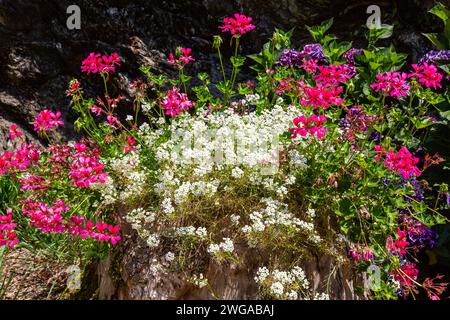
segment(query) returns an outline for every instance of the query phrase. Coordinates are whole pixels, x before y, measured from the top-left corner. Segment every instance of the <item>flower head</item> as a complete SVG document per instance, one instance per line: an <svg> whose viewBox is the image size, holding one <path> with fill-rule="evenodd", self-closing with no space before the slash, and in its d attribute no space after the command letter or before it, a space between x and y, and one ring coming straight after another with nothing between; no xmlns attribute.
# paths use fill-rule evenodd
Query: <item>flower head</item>
<svg viewBox="0 0 450 320"><path fill-rule="evenodd" d="M439 73L437 67L432 64L425 63L421 64L422 65L414 64L412 66L414 70L408 77L415 77L419 83L425 85L426 88L434 87L434 89L441 88L440 82L443 77L443 75Z"/></svg>
<svg viewBox="0 0 450 320"><path fill-rule="evenodd" d="M309 135L307 134L315 135L319 138L323 138L328 129L322 125L326 121L326 117L322 115L318 116L313 115L307 118L305 116L301 116L294 119L293 120L295 127L288 130L293 134L290 138L295 139L298 135L303 136Z"/></svg>
<svg viewBox="0 0 450 320"><path fill-rule="evenodd" d="M407 73L393 72L385 72L387 73L377 75L377 82L372 84L371 87L377 92L381 91L386 95L392 96L397 98L401 96L403 97L407 96L407 92L410 88L406 81L408 77Z"/></svg>
<svg viewBox="0 0 450 320"><path fill-rule="evenodd" d="M181 93L179 89L175 85L172 89L167 91L165 96L162 101L162 107L166 110L165 113L175 118L185 110L187 110L192 107L193 107L194 103L188 99L188 97L185 93Z"/></svg>
<svg viewBox="0 0 450 320"><path fill-rule="evenodd" d="M117 53L113 53L108 56L97 53L91 52L87 58L82 61L81 70L89 75L91 73L107 73L115 71L115 66L121 66L121 61Z"/></svg>
<svg viewBox="0 0 450 320"><path fill-rule="evenodd" d="M218 27L223 31L221 32L230 32L233 36L237 38L254 29L255 29L255 25L251 24L252 18L244 15L242 14L236 13L231 17L227 17L223 19L224 25Z"/></svg>
<svg viewBox="0 0 450 320"><path fill-rule="evenodd" d="M34 126L34 131L38 133L46 132L59 126L64 124L64 122L60 119L61 115L61 112L58 112L54 113L48 110L44 110L39 113L37 118L36 119L33 124Z"/></svg>

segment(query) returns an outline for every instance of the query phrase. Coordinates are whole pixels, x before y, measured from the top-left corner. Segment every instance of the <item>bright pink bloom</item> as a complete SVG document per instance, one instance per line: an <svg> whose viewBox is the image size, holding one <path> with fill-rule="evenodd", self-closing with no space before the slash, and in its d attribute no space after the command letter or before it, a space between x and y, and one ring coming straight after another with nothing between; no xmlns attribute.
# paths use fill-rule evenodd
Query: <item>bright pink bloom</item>
<svg viewBox="0 0 450 320"><path fill-rule="evenodd" d="M98 156L80 155L75 158L70 166L71 170L70 169L69 175L72 181L72 185L74 185L80 188L89 188L90 184L98 182L100 183L104 183L108 173L103 172L104 168L104 164L99 162Z"/></svg>
<svg viewBox="0 0 450 320"><path fill-rule="evenodd" d="M61 112L58 112L54 113L48 110L42 110L38 115L38 116L34 122L34 131L38 133L45 132L46 132L51 129L57 128L59 126L64 124L64 122L60 119L61 117Z"/></svg>
<svg viewBox="0 0 450 320"><path fill-rule="evenodd" d="M397 154L394 151L384 152L382 147L378 146L375 146L375 150L378 152L375 158L378 161L381 157L385 157L384 165L389 167L390 171L395 171L400 174L406 179L410 178L412 175L419 176L421 175L421 171L415 166L419 163L419 158L415 157L410 153L406 147L401 147Z"/></svg>
<svg viewBox="0 0 450 320"><path fill-rule="evenodd" d="M120 126L121 124L117 117L109 115L107 116L107 120L104 124L112 128L117 129L116 125L118 125Z"/></svg>
<svg viewBox="0 0 450 320"><path fill-rule="evenodd" d="M190 62L195 60L190 54L192 50L191 48L179 48L179 49L181 52L181 54L177 60L171 52L168 59L167 60L168 63L174 65L178 65L182 66L186 65Z"/></svg>
<svg viewBox="0 0 450 320"><path fill-rule="evenodd" d="M30 221L29 225L35 227L44 233L50 233L57 234L65 232L65 225L63 221L63 213L69 210L69 207L65 206L63 200L58 201L53 203L54 206L51 206L45 203L41 202L34 202L29 199L23 200L22 210L24 214L28 215Z"/></svg>
<svg viewBox="0 0 450 320"><path fill-rule="evenodd" d="M90 111L96 115L97 117L101 115L102 111L102 109L95 105L93 105L90 107Z"/></svg>
<svg viewBox="0 0 450 320"><path fill-rule="evenodd" d="M127 143L126 145L122 145L121 148L123 148L125 153L126 154L127 154L131 151L136 151L136 147L134 146L136 142L137 141L130 136L127 136L126 141L127 139Z"/></svg>
<svg viewBox="0 0 450 320"><path fill-rule="evenodd" d="M302 68L308 73L315 73L318 67L317 62L318 64L318 60L314 59L305 59L304 57L303 62L303 63L301 67Z"/></svg>
<svg viewBox="0 0 450 320"><path fill-rule="evenodd" d="M320 107L327 108L330 106L340 106L345 101L338 95L343 91L342 87L326 87L322 85L319 85L315 87L305 87L304 92L305 94L301 102L302 106L313 106L315 109Z"/></svg>
<svg viewBox="0 0 450 320"><path fill-rule="evenodd" d="M66 93L68 96L72 96L74 95L78 92L80 91L80 87L81 85L79 81L75 79L74 79L69 82L69 87L66 91Z"/></svg>
<svg viewBox="0 0 450 320"><path fill-rule="evenodd" d="M43 191L48 189L48 187L49 181L42 179L42 177L30 175L20 180L20 184L23 186L19 189L23 191L29 190L36 191Z"/></svg>
<svg viewBox="0 0 450 320"><path fill-rule="evenodd" d="M40 156L39 148L25 142L23 142L19 148L14 152L5 152L0 155L0 174L6 173L9 169L13 168L19 170L24 170L28 168L33 164L37 164Z"/></svg>
<svg viewBox="0 0 450 320"><path fill-rule="evenodd" d="M403 97L407 96L407 92L410 88L406 80L408 77L407 73L393 72L395 73L387 72L384 74L377 74L377 82L372 84L371 87L377 92L382 91L383 94L398 98L398 97L403 96Z"/></svg>
<svg viewBox="0 0 450 320"><path fill-rule="evenodd" d="M314 116L316 115L306 118L305 116L301 116L294 119L293 118L293 122L296 127L288 130L293 134L290 138L295 139L299 135L303 136L307 136L308 134L315 135L319 138L323 138L327 130L322 124L326 121L326 117L322 115L320 116Z"/></svg>
<svg viewBox="0 0 450 320"><path fill-rule="evenodd" d="M413 64L412 66L414 70L408 77L416 77L419 83L423 84L426 88L432 87L435 89L442 87L440 83L441 79L444 78L442 74L438 72L438 70L436 66L432 64L425 63L421 65Z"/></svg>
<svg viewBox="0 0 450 320"><path fill-rule="evenodd" d="M407 236L408 235L404 232L399 230L398 232L397 230L397 238L394 242L394 240L391 236L387 238L386 248L389 252L396 255L401 256L405 255L407 253L406 248L411 244L406 240Z"/></svg>
<svg viewBox="0 0 450 320"><path fill-rule="evenodd" d="M395 269L392 273L393 276L396 281L399 281L402 286L411 286L413 285L413 281L416 281L419 273L419 271L416 267L416 264L412 263L408 263L410 264L401 265L400 270Z"/></svg>
<svg viewBox="0 0 450 320"><path fill-rule="evenodd" d="M81 70L89 75L91 73L107 73L115 71L115 65L120 66L121 61L117 53L113 53L109 56L103 55L103 56L99 53L92 52L82 63Z"/></svg>
<svg viewBox="0 0 450 320"><path fill-rule="evenodd" d="M230 32L233 36L238 37L239 37L250 31L254 29L255 27L252 23L251 25L252 18L244 15L243 14L236 13L235 12L234 17L227 17L223 19L224 25L219 27L222 31L223 32Z"/></svg>
<svg viewBox="0 0 450 320"><path fill-rule="evenodd" d="M188 97L185 93L181 93L179 89L175 85L172 89L167 91L165 96L162 101L162 107L166 110L165 113L175 118L184 111L194 106L194 103L188 99Z"/></svg>
<svg viewBox="0 0 450 320"><path fill-rule="evenodd" d="M7 211L7 215L0 215L0 247L8 245L10 248L14 248L15 244L19 243L19 239L16 238L17 234L14 229L17 225L13 222L12 217L12 209L8 207Z"/></svg>
<svg viewBox="0 0 450 320"><path fill-rule="evenodd" d="M343 64L339 65L317 66L318 71L319 69L319 74L315 75L314 77L317 83L321 84L325 86L336 86L353 77L351 71L347 65Z"/></svg>
<svg viewBox="0 0 450 320"><path fill-rule="evenodd" d="M120 227L119 225L113 226L106 223L98 222L94 225L94 223L90 221L86 221L86 229L82 231L82 237L88 236L92 238L96 239L100 242L104 241L105 242L111 242L112 245L115 245L122 238L119 234Z"/></svg>
<svg viewBox="0 0 450 320"><path fill-rule="evenodd" d="M8 134L10 140L13 140L17 137L23 137L23 133L17 130L20 128L14 124L11 124L9 133Z"/></svg>

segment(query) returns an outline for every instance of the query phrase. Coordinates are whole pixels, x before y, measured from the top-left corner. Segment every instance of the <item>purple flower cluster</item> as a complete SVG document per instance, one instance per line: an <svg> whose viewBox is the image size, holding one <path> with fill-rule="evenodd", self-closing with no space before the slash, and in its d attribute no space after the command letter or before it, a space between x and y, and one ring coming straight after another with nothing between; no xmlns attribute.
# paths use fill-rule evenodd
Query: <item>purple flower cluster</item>
<svg viewBox="0 0 450 320"><path fill-rule="evenodd" d="M363 50L361 49L352 48L345 52L343 56L346 60L348 64L354 66L355 64L354 56L359 55L363 54Z"/></svg>
<svg viewBox="0 0 450 320"><path fill-rule="evenodd" d="M281 54L279 59L276 64L277 66L290 67L296 67L300 68L303 64L303 58L315 59L319 61L325 62L326 60L324 53L320 44L306 44L301 52L295 50L289 49L284 49Z"/></svg>
<svg viewBox="0 0 450 320"><path fill-rule="evenodd" d="M438 234L433 230L422 223L418 221L412 217L407 213L400 213L399 218L400 222L407 234L411 245L416 247L417 250L421 250L425 248L432 248L436 246L438 241Z"/></svg>
<svg viewBox="0 0 450 320"><path fill-rule="evenodd" d="M345 108L346 113L345 117L340 120L340 125L343 130L343 138L352 141L355 137L355 133L361 133L366 134L370 126L376 122L377 117L373 115L368 115L363 108L359 105L354 105L349 109Z"/></svg>
<svg viewBox="0 0 450 320"><path fill-rule="evenodd" d="M438 50L434 50L430 51L424 56L422 58L419 62L419 64L429 63L435 63L439 61L450 61L450 50L444 50L436 51Z"/></svg>

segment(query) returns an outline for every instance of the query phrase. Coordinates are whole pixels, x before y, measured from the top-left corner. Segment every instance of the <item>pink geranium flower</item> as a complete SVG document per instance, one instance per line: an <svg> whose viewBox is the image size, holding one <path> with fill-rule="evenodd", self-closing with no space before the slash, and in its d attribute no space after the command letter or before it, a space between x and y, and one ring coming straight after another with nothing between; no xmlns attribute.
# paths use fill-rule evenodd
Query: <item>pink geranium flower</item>
<svg viewBox="0 0 450 320"><path fill-rule="evenodd" d="M167 60L168 63L173 65L177 65L181 67L182 67L186 65L190 62L196 60L189 54L193 51L192 50L191 48L184 48L182 47L176 50L181 53L178 58L178 59L175 58L173 53L170 53L169 57Z"/></svg>
<svg viewBox="0 0 450 320"><path fill-rule="evenodd" d="M315 135L319 138L323 138L327 130L322 124L326 121L326 117L322 115L320 116L314 116L316 115L306 118L305 116L301 116L294 119L293 120L295 127L288 130L293 134L290 138L295 139L298 135L303 136L307 136L308 134Z"/></svg>
<svg viewBox="0 0 450 320"><path fill-rule="evenodd" d="M91 73L104 73L106 74L115 71L115 66L121 66L121 61L117 53L113 53L108 56L97 53L91 52L87 58L82 61L81 70L89 75Z"/></svg>
<svg viewBox="0 0 450 320"><path fill-rule="evenodd" d="M179 89L175 85L172 89L167 91L165 96L162 101L162 107L166 110L165 113L175 118L184 111L194 106L194 103L188 99L188 97L185 93L181 93Z"/></svg>
<svg viewBox="0 0 450 320"><path fill-rule="evenodd" d="M223 31L221 32L230 32L233 36L237 38L254 29L255 29L255 25L251 24L252 18L244 15L242 14L236 13L231 17L227 17L223 19L224 25L218 27Z"/></svg>
<svg viewBox="0 0 450 320"><path fill-rule="evenodd" d="M36 119L33 124L34 126L34 131L38 133L46 132L59 126L64 124L64 123L61 119L61 112L59 112L53 113L53 112L46 109L46 110L41 111Z"/></svg>
<svg viewBox="0 0 450 320"><path fill-rule="evenodd" d="M432 64L425 63L421 65L415 64L411 65L415 71L408 75L411 77L415 77L419 83L425 85L426 89L432 87L435 89L442 87L440 82L443 77L443 75L439 73L437 67Z"/></svg>
<svg viewBox="0 0 450 320"><path fill-rule="evenodd" d="M352 71L346 64L342 64L340 65L317 66L319 73L314 76L316 82L325 86L336 86L344 82L352 77Z"/></svg>
<svg viewBox="0 0 450 320"><path fill-rule="evenodd" d="M23 137L23 133L17 130L20 128L14 124L11 124L10 129L8 135L8 136L10 140L14 140L17 137Z"/></svg>
<svg viewBox="0 0 450 320"><path fill-rule="evenodd" d="M315 110L320 107L327 108L331 106L340 106L345 101L339 96L342 91L342 87L337 87L329 86L331 87L326 87L320 84L316 87L312 87L306 86L304 89L304 96L301 102L302 106L313 106Z"/></svg>
<svg viewBox="0 0 450 320"><path fill-rule="evenodd" d="M17 234L14 229L17 225L13 222L12 217L12 209L8 207L7 211L7 215L0 215L0 247L3 246L9 246L10 248L14 248L15 244L19 243L19 239L17 238Z"/></svg>
<svg viewBox="0 0 450 320"><path fill-rule="evenodd" d="M390 72L385 72L387 73L377 75L377 82L372 84L371 87L377 92L383 92L383 94L398 98L398 97L402 96L403 97L407 96L407 92L410 88L406 80L409 76L405 73L395 72L394 73Z"/></svg>
<svg viewBox="0 0 450 320"><path fill-rule="evenodd" d="M383 165L388 166L391 171L394 171L400 174L406 179L410 178L412 176L420 176L421 172L417 166L419 158L415 157L410 153L406 147L401 147L399 151L396 153L392 150L388 152L383 151L383 148L379 146L374 146L377 153L375 159L378 161L382 156L385 160Z"/></svg>

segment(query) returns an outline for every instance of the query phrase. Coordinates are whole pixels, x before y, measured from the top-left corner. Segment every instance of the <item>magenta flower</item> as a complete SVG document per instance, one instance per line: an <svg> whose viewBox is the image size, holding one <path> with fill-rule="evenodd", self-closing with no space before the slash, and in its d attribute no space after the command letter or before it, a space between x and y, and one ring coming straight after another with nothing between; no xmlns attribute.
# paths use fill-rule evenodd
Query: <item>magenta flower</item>
<svg viewBox="0 0 450 320"><path fill-rule="evenodd" d="M319 69L319 74L315 75L314 77L317 83L326 86L336 86L344 82L352 77L352 71L345 63L340 65L317 66L318 71Z"/></svg>
<svg viewBox="0 0 450 320"><path fill-rule="evenodd" d="M136 142L137 141L130 136L127 136L126 140L127 144L125 145L121 145L123 146L119 147L124 149L124 153L127 154L132 151L136 151L136 147L134 146Z"/></svg>
<svg viewBox="0 0 450 320"><path fill-rule="evenodd" d="M167 91L165 96L162 101L162 107L166 110L165 114L169 115L175 118L184 111L194 106L194 103L188 99L188 97L185 93L181 93L179 89L175 85L172 89Z"/></svg>
<svg viewBox="0 0 450 320"><path fill-rule="evenodd" d="M23 133L17 130L20 128L14 124L11 124L9 134L8 132L8 136L10 140L14 140L17 137L23 137Z"/></svg>
<svg viewBox="0 0 450 320"><path fill-rule="evenodd" d="M372 84L371 87L377 92L381 91L383 94L398 98L398 97L402 96L403 97L407 96L407 92L410 88L406 80L408 77L407 73L393 72L395 73L387 72L386 73L377 75L377 82Z"/></svg>
<svg viewBox="0 0 450 320"><path fill-rule="evenodd" d="M64 125L64 122L60 119L61 117L61 112L58 112L54 113L48 110L44 110L39 113L37 118L36 119L33 124L34 126L34 131L38 133L46 132L50 130L56 128L61 125Z"/></svg>
<svg viewBox="0 0 450 320"><path fill-rule="evenodd" d="M8 245L10 248L14 248L15 244L19 243L19 239L17 238L17 234L14 229L17 225L13 222L12 217L12 209L8 207L7 211L7 215L0 215L0 247Z"/></svg>
<svg viewBox="0 0 450 320"><path fill-rule="evenodd" d="M302 63L301 68L305 70L308 73L315 73L318 67L317 62L318 64L318 60L316 59L305 59L304 57L303 61L303 65Z"/></svg>
<svg viewBox="0 0 450 320"><path fill-rule="evenodd" d="M237 38L254 29L255 29L255 25L251 24L252 18L244 15L243 14L235 13L234 18L232 17L227 17L223 19L224 25L218 27L223 31L221 32L230 32L233 36Z"/></svg>
<svg viewBox="0 0 450 320"><path fill-rule="evenodd" d="M115 66L121 66L121 61L117 53L113 53L109 56L103 55L103 56L99 53L91 52L87 58L82 61L81 70L89 75L91 73L109 73L115 71Z"/></svg>
<svg viewBox="0 0 450 320"><path fill-rule="evenodd" d="M327 87L319 84L318 86L314 87L305 87L304 92L305 94L301 102L302 106L313 106L315 110L320 107L327 108L330 106L340 106L345 101L338 95L343 91L342 87L335 87L331 86Z"/></svg>
<svg viewBox="0 0 450 320"><path fill-rule="evenodd" d="M435 89L442 87L440 82L443 77L443 75L439 73L437 67L432 64L425 63L421 65L415 64L412 65L414 71L408 77L416 77L418 82L423 85L427 88L433 87Z"/></svg>
<svg viewBox="0 0 450 320"><path fill-rule="evenodd" d="M172 65L177 65L181 67L183 67L189 63L190 62L196 60L189 54L192 52L192 48L183 48L183 47L176 50L181 53L178 58L178 59L175 58L173 53L170 53L169 57L167 60L168 63Z"/></svg>
<svg viewBox="0 0 450 320"><path fill-rule="evenodd" d="M30 226L35 227L44 233L48 233L59 234L65 232L65 227L63 219L63 212L68 211L69 207L65 206L63 200L53 202L53 207L47 204L42 202L34 202L29 199L24 199L22 207L22 212L28 216Z"/></svg>
<svg viewBox="0 0 450 320"><path fill-rule="evenodd" d="M388 166L391 171L394 171L400 174L406 179L410 178L412 176L420 176L421 172L417 166L419 159L415 157L410 153L406 147L401 147L397 154L394 151L384 152L382 147L378 146L375 146L375 150L378 152L375 158L378 161L382 156L385 160L383 164L386 166Z"/></svg>
<svg viewBox="0 0 450 320"><path fill-rule="evenodd" d="M301 116L294 119L293 120L295 127L288 130L293 134L290 138L295 139L298 135L303 136L307 136L308 134L315 135L319 138L323 138L327 130L322 124L326 121L326 117L322 115L320 116L314 116L316 115L306 118L305 116Z"/></svg>
<svg viewBox="0 0 450 320"><path fill-rule="evenodd" d="M400 270L396 269L392 272L393 277L395 281L399 281L402 286L408 286L406 287L412 286L414 282L413 281L417 280L418 275L420 271L416 268L416 264L412 263L408 263L410 264L405 264L399 267Z"/></svg>

